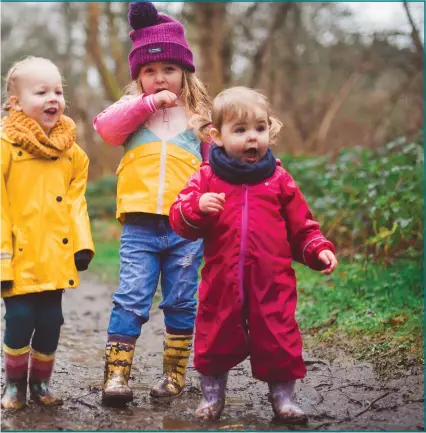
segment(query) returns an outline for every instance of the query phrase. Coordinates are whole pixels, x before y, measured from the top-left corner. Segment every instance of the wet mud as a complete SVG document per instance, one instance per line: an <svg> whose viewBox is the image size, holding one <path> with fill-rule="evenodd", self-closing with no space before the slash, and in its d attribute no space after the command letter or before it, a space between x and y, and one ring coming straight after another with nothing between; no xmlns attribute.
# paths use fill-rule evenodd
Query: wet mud
<svg viewBox="0 0 426 433"><path fill-rule="evenodd" d="M230 374L225 410L219 422L202 422L195 419L192 415L201 397L197 374L190 359L187 382L184 393L172 402L159 405L149 398L149 389L161 375L162 365L162 336L164 329L162 312L154 307L149 321L144 327L137 345L130 383L135 393L135 400L125 408L108 408L100 404L103 375L103 357L112 296L115 287L97 282L95 277L85 276L79 289L67 291L63 297L65 323L62 329L52 386L65 400L63 407L49 408L40 407L31 402L21 411L2 411L1 430L287 430L424 430L424 371L422 366L415 366L408 371L401 371L391 379L385 380L375 372L371 364L359 363L342 353L331 362L317 357L309 351L304 354L309 372L304 380L298 382L296 389L296 401L310 416L309 424L302 428L288 426L276 423L268 400L267 385L253 379L247 361L233 369ZM4 378L2 373L1 387L3 392Z"/></svg>

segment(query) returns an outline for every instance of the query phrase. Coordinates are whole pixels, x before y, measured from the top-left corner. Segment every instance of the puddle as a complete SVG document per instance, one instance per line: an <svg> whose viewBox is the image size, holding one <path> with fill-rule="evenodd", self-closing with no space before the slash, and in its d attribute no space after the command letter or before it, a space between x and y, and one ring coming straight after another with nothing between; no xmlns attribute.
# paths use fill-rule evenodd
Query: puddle
<svg viewBox="0 0 426 433"><path fill-rule="evenodd" d="M30 402L21 412L2 411L1 428L5 430L221 430L287 430L286 426L275 423L267 395L267 385L252 379L249 362L245 362L230 373L225 409L222 418L216 422L200 422L192 416L201 398L198 375L190 359L185 392L175 401L165 404L158 404L149 397L150 388L160 376L162 371L162 334L164 330L163 317L161 311L153 311L150 321L145 325L136 348L130 383L136 399L124 409L111 408L100 405L103 375L103 358L110 308L110 299L114 288L100 284L93 280L85 280L79 289L66 292L63 305L66 324L63 326L52 383L54 390L65 398L64 406L50 409L39 407ZM423 404L423 371L420 367L416 374L408 374L387 382L381 382L370 364L357 364L342 354L338 361L330 365L326 362L310 360L306 379L297 383L297 403L311 416L307 430L423 430L424 423Z"/></svg>

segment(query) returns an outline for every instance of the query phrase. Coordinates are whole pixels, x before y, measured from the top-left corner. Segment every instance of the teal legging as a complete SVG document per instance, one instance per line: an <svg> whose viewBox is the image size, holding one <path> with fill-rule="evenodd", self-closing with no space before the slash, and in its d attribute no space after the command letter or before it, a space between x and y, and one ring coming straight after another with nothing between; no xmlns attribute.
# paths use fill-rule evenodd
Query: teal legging
<svg viewBox="0 0 426 433"><path fill-rule="evenodd" d="M5 321L5 331L4 342L10 349L19 349L30 345L35 350L41 353L48 354L55 352L58 345L60 334L60 329L64 321L62 310L62 299L63 289L20 295L4 298L6 312L4 317Z"/></svg>

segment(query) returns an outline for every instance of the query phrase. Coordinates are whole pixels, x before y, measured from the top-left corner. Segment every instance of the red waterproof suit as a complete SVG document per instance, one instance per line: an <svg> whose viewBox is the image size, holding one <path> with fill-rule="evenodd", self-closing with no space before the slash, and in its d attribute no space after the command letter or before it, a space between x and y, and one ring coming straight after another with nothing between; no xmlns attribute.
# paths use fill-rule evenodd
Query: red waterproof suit
<svg viewBox="0 0 426 433"><path fill-rule="evenodd" d="M319 231L319 224L314 220L305 200L293 179L278 163L275 173L263 182L252 185L233 185L216 176L208 163L204 163L198 172L193 175L172 206L170 213L171 225L178 234L188 239L204 238L204 251L205 265L202 270L202 279L199 290L199 306L196 319L194 366L203 375L222 374L237 365L249 355L254 378L268 382L279 382L301 378L305 375L306 370L302 357L302 342L295 316L297 298L295 274L291 264L294 259L318 271L325 267L318 259L319 252L328 249L334 252L333 244ZM219 214L204 214L199 209L199 197L206 192L225 193L224 210Z"/></svg>

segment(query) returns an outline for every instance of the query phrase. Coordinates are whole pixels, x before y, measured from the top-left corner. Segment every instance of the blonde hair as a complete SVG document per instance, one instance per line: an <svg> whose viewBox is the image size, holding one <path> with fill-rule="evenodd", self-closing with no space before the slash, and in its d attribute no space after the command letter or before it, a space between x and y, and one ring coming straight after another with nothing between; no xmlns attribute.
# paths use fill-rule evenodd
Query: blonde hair
<svg viewBox="0 0 426 433"><path fill-rule="evenodd" d="M242 86L238 86L224 90L215 97L212 104L211 118L199 116L193 118L192 125L200 139L204 141L207 140L210 124L220 132L223 125L236 119L243 119L253 114L253 107L257 107L263 110L267 113L270 137L270 143L275 144L279 133L283 125L281 121L271 115L271 108L266 96L258 91Z"/></svg>
<svg viewBox="0 0 426 433"><path fill-rule="evenodd" d="M4 102L2 108L5 111L9 111L12 107L9 101L10 96L16 94L18 90L18 80L22 71L24 67L33 62L47 62L54 66L59 72L58 67L49 59L41 57L28 56L23 59L14 63L6 75L3 96L4 94ZM61 78L63 80L62 75Z"/></svg>
<svg viewBox="0 0 426 433"><path fill-rule="evenodd" d="M184 104L185 109L187 110L190 116L197 115L201 115L204 117L210 116L211 106L211 102L206 88L203 83L199 80L195 74L182 67L183 73L181 98ZM132 81L125 89L125 94L130 95L138 95L144 93L139 77L138 79Z"/></svg>

